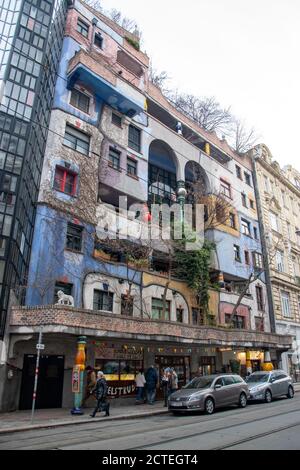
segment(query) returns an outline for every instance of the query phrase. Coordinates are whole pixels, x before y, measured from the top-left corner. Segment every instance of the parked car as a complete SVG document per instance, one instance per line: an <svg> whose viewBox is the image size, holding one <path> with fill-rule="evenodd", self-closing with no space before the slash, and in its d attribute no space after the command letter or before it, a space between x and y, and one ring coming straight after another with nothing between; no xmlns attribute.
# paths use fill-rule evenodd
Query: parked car
<svg viewBox="0 0 300 470"><path fill-rule="evenodd" d="M270 403L274 397L286 396L290 399L294 397L294 389L293 385L292 378L285 373L284 371L280 370L274 370L271 372L255 372L249 375L246 379L250 392L250 400L263 400L268 403Z"/></svg>
<svg viewBox="0 0 300 470"><path fill-rule="evenodd" d="M247 384L239 375L233 374L216 374L193 378L192 380L180 390L170 395L168 402L168 406L169 410L175 413L179 411L192 411L199 410L204 411L208 414L212 414L216 408L225 407L231 405L237 405L243 408L247 406L247 400L250 395Z"/></svg>

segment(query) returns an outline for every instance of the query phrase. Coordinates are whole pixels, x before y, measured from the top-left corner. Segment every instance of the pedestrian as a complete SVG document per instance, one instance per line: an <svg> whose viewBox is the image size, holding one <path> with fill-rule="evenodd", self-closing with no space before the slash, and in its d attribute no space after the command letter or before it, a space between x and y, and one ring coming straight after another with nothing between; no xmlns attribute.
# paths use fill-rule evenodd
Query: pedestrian
<svg viewBox="0 0 300 470"><path fill-rule="evenodd" d="M83 407L85 403L88 399L89 399L95 387L97 379L96 380L96 375L95 371L91 366L87 366L86 369L87 375L87 379L86 383L85 392L82 404Z"/></svg>
<svg viewBox="0 0 300 470"><path fill-rule="evenodd" d="M137 395L136 396L136 404L142 404L144 401L144 389L146 381L143 369L140 369L137 375L135 380L136 384Z"/></svg>
<svg viewBox="0 0 300 470"><path fill-rule="evenodd" d="M93 412L90 416L94 418L97 412L105 411L105 416L109 416L110 415L109 410L110 406L108 402L107 401L107 396L108 388L106 380L102 371L98 371L97 376L97 380L96 385L92 393L95 393L97 402L96 406Z"/></svg>
<svg viewBox="0 0 300 470"><path fill-rule="evenodd" d="M174 368L171 368L170 375L170 394L174 393L177 389L178 391L178 377L176 372Z"/></svg>
<svg viewBox="0 0 300 470"><path fill-rule="evenodd" d="M166 368L161 379L161 387L163 392L164 400L164 407L166 407L168 406L168 402L170 378L170 369L168 368Z"/></svg>
<svg viewBox="0 0 300 470"><path fill-rule="evenodd" d="M155 401L156 393L156 388L158 380L158 375L156 370L154 366L152 364L148 369L145 376L146 381L146 385L147 399L148 404L153 405Z"/></svg>

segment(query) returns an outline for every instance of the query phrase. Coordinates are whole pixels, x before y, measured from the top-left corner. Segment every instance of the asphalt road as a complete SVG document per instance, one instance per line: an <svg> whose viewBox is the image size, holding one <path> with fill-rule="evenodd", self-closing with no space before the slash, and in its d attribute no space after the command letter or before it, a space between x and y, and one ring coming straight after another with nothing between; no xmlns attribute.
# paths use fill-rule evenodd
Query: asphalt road
<svg viewBox="0 0 300 470"><path fill-rule="evenodd" d="M218 411L212 416L201 414L175 416L171 414L144 418L106 422L77 425L4 434L0 434L0 450L9 449L24 449L103 450L136 450L140 449L151 450L191 450L214 449L253 449L284 450L295 449L300 450L300 392L291 400L284 398L268 404L249 404L245 410L233 407Z"/></svg>

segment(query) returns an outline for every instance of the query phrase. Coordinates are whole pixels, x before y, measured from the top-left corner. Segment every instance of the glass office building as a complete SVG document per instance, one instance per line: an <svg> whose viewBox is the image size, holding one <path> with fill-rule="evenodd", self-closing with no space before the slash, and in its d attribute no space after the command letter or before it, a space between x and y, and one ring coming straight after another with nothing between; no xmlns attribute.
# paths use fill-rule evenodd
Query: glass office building
<svg viewBox="0 0 300 470"><path fill-rule="evenodd" d="M68 0L2 0L0 7L0 340L4 336L9 302L23 302L26 292L27 276L34 226L35 212L52 103L64 32Z"/></svg>

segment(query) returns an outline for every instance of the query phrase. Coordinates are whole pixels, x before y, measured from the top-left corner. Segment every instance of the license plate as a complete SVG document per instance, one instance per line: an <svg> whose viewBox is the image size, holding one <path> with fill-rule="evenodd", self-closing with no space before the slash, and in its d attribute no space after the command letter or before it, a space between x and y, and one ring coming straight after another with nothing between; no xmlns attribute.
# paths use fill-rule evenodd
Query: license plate
<svg viewBox="0 0 300 470"><path fill-rule="evenodd" d="M172 401L171 406L175 407L179 407L183 406L183 403L181 402L173 402Z"/></svg>

